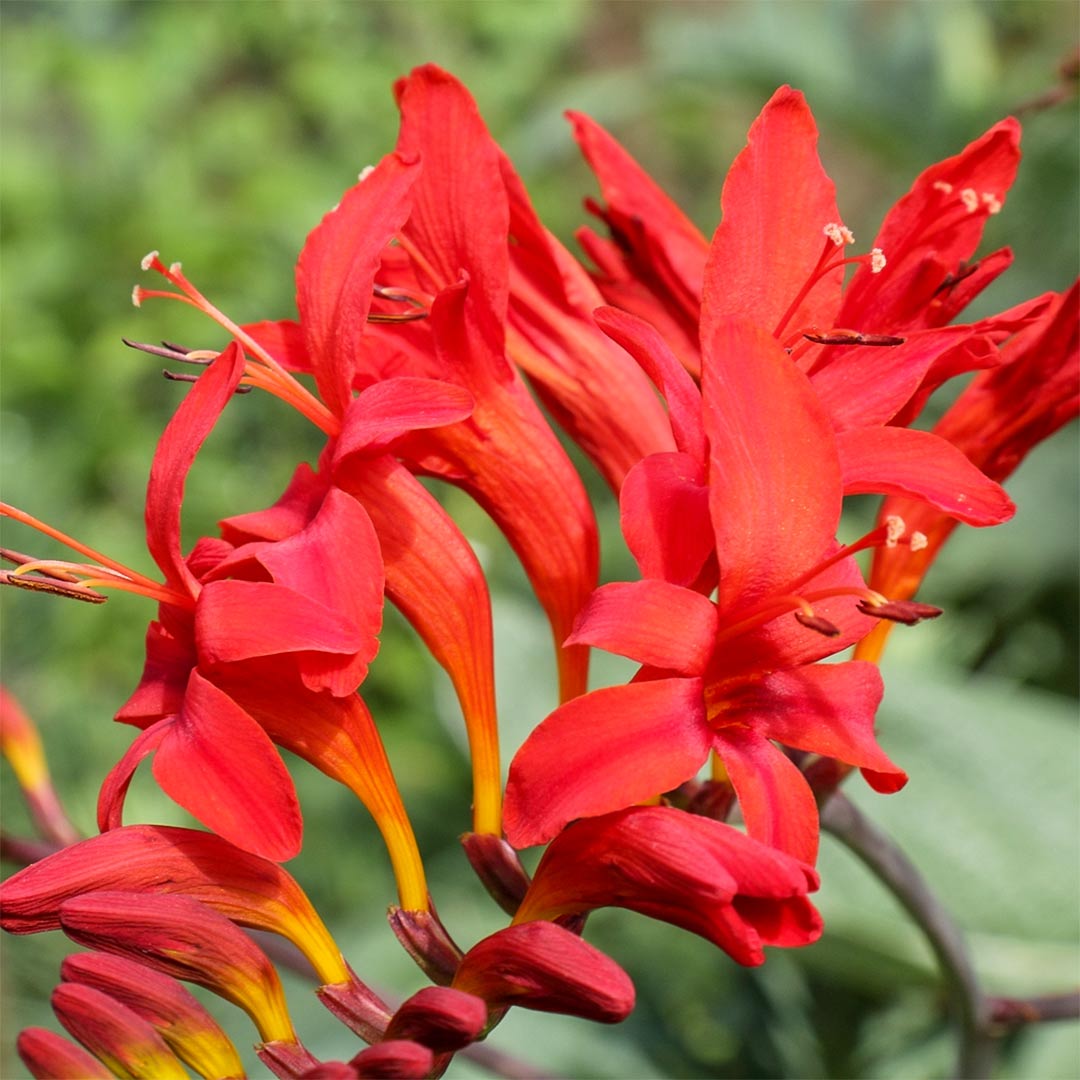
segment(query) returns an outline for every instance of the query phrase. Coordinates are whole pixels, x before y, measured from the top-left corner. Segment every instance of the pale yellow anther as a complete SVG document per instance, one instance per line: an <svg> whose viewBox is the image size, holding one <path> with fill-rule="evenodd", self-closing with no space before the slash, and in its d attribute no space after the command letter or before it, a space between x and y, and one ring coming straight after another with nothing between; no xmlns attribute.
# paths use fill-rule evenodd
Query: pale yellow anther
<svg viewBox="0 0 1080 1080"><path fill-rule="evenodd" d="M870 262L871 272L874 274L880 273L886 265L886 259L882 249L878 248L873 248L870 253Z"/></svg>
<svg viewBox="0 0 1080 1080"><path fill-rule="evenodd" d="M928 546L928 539L925 534L919 531L914 531L911 535L909 542L911 551L914 552L920 551Z"/></svg>
<svg viewBox="0 0 1080 1080"><path fill-rule="evenodd" d="M960 198L969 213L973 213L977 211L980 205L978 193L973 188L964 188L960 193Z"/></svg>
<svg viewBox="0 0 1080 1080"><path fill-rule="evenodd" d="M851 231L846 227L838 223L829 223L824 226L823 231L824 235L837 247L841 247L854 242L854 237Z"/></svg>
<svg viewBox="0 0 1080 1080"><path fill-rule="evenodd" d="M950 195L953 190L953 186L945 180L938 180L932 184L933 189Z"/></svg>
<svg viewBox="0 0 1080 1080"><path fill-rule="evenodd" d="M906 530L906 524L901 516L895 515L890 515L885 518L886 536L886 547L895 547L900 539L904 534Z"/></svg>
<svg viewBox="0 0 1080 1080"><path fill-rule="evenodd" d="M150 270L153 264L159 257L159 253L157 250L153 250L143 257L140 264L143 271L147 271Z"/></svg>
<svg viewBox="0 0 1080 1080"><path fill-rule="evenodd" d="M984 192L981 197L988 214L993 215L1000 213L1003 205L1001 201L992 193L988 192Z"/></svg>

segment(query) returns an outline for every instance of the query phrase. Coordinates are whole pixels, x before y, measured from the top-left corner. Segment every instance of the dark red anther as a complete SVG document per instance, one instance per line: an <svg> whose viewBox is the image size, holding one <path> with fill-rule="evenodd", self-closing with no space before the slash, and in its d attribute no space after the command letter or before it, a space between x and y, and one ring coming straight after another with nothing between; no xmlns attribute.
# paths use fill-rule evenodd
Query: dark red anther
<svg viewBox="0 0 1080 1080"><path fill-rule="evenodd" d="M910 601L888 601L876 604L867 600L859 601L858 608L861 612L870 616L909 625L913 625L924 619L936 618L943 613L943 609L927 604Z"/></svg>
<svg viewBox="0 0 1080 1080"><path fill-rule="evenodd" d="M815 329L805 331L802 336L811 342L828 345L851 345L885 347L891 347L904 344L906 339L900 336L866 333L862 333L854 330L839 328L834 328L827 331L819 331Z"/></svg>
<svg viewBox="0 0 1080 1080"><path fill-rule="evenodd" d="M840 628L828 620L816 615L809 615L801 611L794 611L794 617L800 624L827 637L836 637L840 635Z"/></svg>

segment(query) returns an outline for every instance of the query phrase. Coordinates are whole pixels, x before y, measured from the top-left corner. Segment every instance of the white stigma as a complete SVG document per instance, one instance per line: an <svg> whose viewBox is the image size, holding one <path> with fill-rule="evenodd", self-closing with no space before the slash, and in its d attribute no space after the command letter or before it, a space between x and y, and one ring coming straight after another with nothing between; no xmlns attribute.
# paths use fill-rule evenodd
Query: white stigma
<svg viewBox="0 0 1080 1080"><path fill-rule="evenodd" d="M146 271L150 270L153 264L159 257L159 253L157 250L153 250L143 257L140 264L142 270Z"/></svg>
<svg viewBox="0 0 1080 1080"><path fill-rule="evenodd" d="M919 531L914 531L911 535L909 543L911 552L916 552L925 548L928 546L928 539L925 534Z"/></svg>
<svg viewBox="0 0 1080 1080"><path fill-rule="evenodd" d="M889 515L885 518L886 536L886 546L891 548L897 546L899 540L904 534L906 530L906 524L901 516L895 515Z"/></svg>
<svg viewBox="0 0 1080 1080"><path fill-rule="evenodd" d="M881 248L873 248L870 253L870 262L871 272L874 274L880 273L886 266L886 258Z"/></svg>
<svg viewBox="0 0 1080 1080"><path fill-rule="evenodd" d="M131 298L133 306L137 308L141 308L141 304L143 289L138 285L134 285Z"/></svg>

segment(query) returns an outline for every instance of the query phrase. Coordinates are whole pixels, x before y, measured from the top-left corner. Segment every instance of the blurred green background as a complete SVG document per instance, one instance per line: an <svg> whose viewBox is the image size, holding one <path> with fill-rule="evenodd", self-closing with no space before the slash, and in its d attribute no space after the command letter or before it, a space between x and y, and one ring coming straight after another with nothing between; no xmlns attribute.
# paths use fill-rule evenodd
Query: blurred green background
<svg viewBox="0 0 1080 1080"><path fill-rule="evenodd" d="M923 166L958 150L996 120L1053 91L1078 35L1078 6L1068 2L927 3L429 2L7 2L0 5L0 172L3 497L127 563L147 570L141 503L152 448L180 395L151 361L122 347L120 336L220 346L216 329L176 304L128 304L142 254L157 247L239 322L292 315L292 264L309 228L395 139L392 79L431 59L463 77L530 188L542 217L569 244L594 186L569 137L562 109L583 109L611 128L707 231L714 227L721 179L759 108L782 81L808 93L846 222L864 243ZM1035 452L1009 485L1021 512L993 533L959 532L923 591L948 616L892 638L880 738L913 779L905 792L886 800L852 784L854 797L906 847L968 932L978 968L993 992L1023 994L1070 989L1078 981L1077 538L1079 534L1076 426ZM953 1053L940 985L926 947L892 899L829 839L822 857L825 940L748 973L693 937L621 911L594 917L589 936L631 972L639 992L637 1012L614 1030L516 1010L490 1041L547 1071L573 1077L934 1077L947 1075ZM3 590L3 678L42 727L59 787L78 825L92 831L97 785L132 737L109 718L138 680L148 603L121 594L99 609ZM469 782L456 708L447 684L402 621L391 612L365 696L381 724L425 853L440 914L465 947L502 924L455 846L468 824ZM310 892L362 977L403 995L422 983L382 921L393 887L372 826L348 795L300 763L295 768L308 825L306 850L290 867ZM991 221L984 250L1011 244L1017 264L980 299L977 315L1068 284L1077 272L1077 114L1073 95L1057 105L1023 112L1025 161L1004 213ZM318 453L318 434L273 399L251 394L229 410L192 473L184 515L187 538L214 531L216 519L273 502L298 460ZM489 568L496 608L500 699L508 756L554 703L547 632L515 562L493 527L461 495L446 498ZM56 1024L46 1004L67 942L51 936L4 940L1 1077L26 1076L11 1047L19 1027ZM1080 1076L1077 1025L1020 1031L1002 1048L1001 1077ZM295 980L289 988L300 1034L320 1057L350 1057L356 1044ZM611 502L590 476L604 533L605 578L628 574ZM130 796L128 820L184 822L142 777ZM28 829L6 766L0 811L12 833ZM6 545L52 555L24 530L5 528ZM242 1047L256 1037L244 1018L218 1004ZM627 669L598 655L596 683L624 678ZM460 1058L450 1076L483 1075Z"/></svg>

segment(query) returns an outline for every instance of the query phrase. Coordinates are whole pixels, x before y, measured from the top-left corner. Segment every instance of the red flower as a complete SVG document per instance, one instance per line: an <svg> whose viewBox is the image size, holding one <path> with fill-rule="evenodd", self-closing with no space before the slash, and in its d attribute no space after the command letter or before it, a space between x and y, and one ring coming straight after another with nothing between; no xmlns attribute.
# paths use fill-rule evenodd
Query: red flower
<svg viewBox="0 0 1080 1080"><path fill-rule="evenodd" d="M957 448L987 475L998 482L1007 479L1033 447L1076 416L1080 406L1080 353L1078 319L1080 312L1080 283L1054 298L1037 320L1022 329L1001 348L1001 365L978 375L934 427L935 434ZM913 597L936 556L956 526L956 520L926 505L895 495L884 502L881 515L899 515L926 540L921 547L881 548L875 553L871 576L871 586L897 599ZM889 624L883 624L858 646L859 657L876 661L889 634Z"/></svg>
<svg viewBox="0 0 1080 1080"><path fill-rule="evenodd" d="M664 468L673 463L684 493L695 493L693 517L653 527L672 510L670 471L638 501L628 477L622 511L632 549L645 555L643 569L675 567L678 584L656 579L602 586L583 611L572 638L628 656L646 665L632 684L594 692L560 707L533 732L511 765L505 819L508 838L519 847L547 841L572 819L620 809L677 786L694 775L712 751L719 755L738 796L751 835L812 864L817 847L816 806L801 772L772 742L845 760L867 770L868 780L881 790L896 790L906 779L873 741L873 717L883 689L876 669L860 662L813 667L814 662L854 644L873 624L853 611L852 595L879 604L883 598L867 592L852 558L834 543L842 499L842 476L832 428L810 385L769 334L739 320L718 321L706 346L700 412L694 412L694 387L680 383L669 353L653 355L669 395L680 454L658 456ZM721 569L717 602L705 598L713 583L702 562L714 550ZM692 535L672 554L662 546L678 528ZM801 622L779 617L794 610Z"/></svg>
<svg viewBox="0 0 1080 1080"><path fill-rule="evenodd" d="M698 374L711 320L740 315L773 332L809 376L837 430L845 494L885 491L918 497L973 525L997 524L1012 515L1012 503L947 444L928 433L905 429L935 387L954 374L997 363L994 340L1037 315L1043 299L971 327L941 328L1010 261L1007 251L995 253L973 268L964 264L978 243L986 217L1000 209L1019 162L1017 123L1005 120L958 155L928 169L887 217L870 256L843 260L839 250L853 238L840 222L833 186L817 158L817 128L802 95L786 87L778 90L751 128L748 143L730 169L722 194L722 222L709 246L611 137L583 116L573 116L577 137L599 177L609 206L602 212L618 243L607 243L586 232L587 247L602 268L601 287L612 303L643 316L661 331L689 370ZM842 289L845 262L859 265L847 289ZM690 320L699 314L704 321L697 336Z"/></svg>
<svg viewBox="0 0 1080 1080"><path fill-rule="evenodd" d="M816 941L823 923L805 894L818 888L818 878L812 868L757 842L733 828L707 818L666 807L637 807L572 824L558 835L544 853L529 890L515 918L515 923L581 913L605 906L623 907L676 925L705 937L745 965L762 964L764 945L796 947Z"/></svg>

